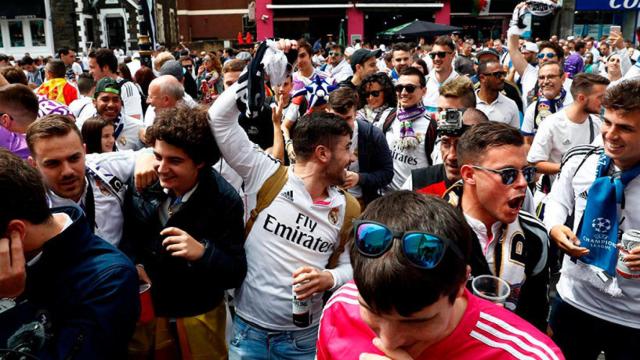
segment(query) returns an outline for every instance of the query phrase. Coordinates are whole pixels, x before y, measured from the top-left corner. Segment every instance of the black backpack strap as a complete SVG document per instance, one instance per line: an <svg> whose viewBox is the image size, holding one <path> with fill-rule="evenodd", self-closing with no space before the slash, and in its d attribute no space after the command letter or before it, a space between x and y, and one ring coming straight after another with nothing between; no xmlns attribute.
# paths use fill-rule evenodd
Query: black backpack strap
<svg viewBox="0 0 640 360"><path fill-rule="evenodd" d="M397 110L394 108L385 119L382 127L383 133L385 133L390 129L391 125L395 119L396 117Z"/></svg>

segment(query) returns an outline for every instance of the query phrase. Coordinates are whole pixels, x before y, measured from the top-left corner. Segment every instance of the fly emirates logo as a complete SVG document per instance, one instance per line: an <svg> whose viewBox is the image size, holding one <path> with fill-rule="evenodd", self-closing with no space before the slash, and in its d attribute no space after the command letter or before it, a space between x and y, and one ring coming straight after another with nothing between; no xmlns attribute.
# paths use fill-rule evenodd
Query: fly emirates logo
<svg viewBox="0 0 640 360"><path fill-rule="evenodd" d="M330 242L322 239L321 236L315 236L314 232L319 224L304 214L298 213L295 226L290 226L283 223L279 222L277 218L271 214L267 214L263 225L263 229L281 238L314 251L321 253L326 253L333 250L333 244Z"/></svg>

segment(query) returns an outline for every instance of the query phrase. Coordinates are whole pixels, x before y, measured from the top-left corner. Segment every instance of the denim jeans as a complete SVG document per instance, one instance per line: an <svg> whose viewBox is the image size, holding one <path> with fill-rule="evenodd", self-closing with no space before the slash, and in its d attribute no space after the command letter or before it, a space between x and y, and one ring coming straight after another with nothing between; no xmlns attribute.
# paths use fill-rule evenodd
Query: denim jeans
<svg viewBox="0 0 640 360"><path fill-rule="evenodd" d="M256 360L285 359L298 360L313 360L316 352L316 343L318 332L318 326L314 326L296 331L273 331L257 327L243 320L236 315L233 322L233 332L229 346L229 360L236 360L245 359Z"/></svg>

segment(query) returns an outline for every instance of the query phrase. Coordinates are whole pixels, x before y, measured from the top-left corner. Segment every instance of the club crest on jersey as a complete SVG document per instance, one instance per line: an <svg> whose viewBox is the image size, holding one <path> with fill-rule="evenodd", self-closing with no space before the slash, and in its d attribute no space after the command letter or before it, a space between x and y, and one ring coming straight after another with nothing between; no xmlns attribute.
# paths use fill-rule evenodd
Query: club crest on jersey
<svg viewBox="0 0 640 360"><path fill-rule="evenodd" d="M336 225L338 225L337 224L339 220L339 208L337 207L335 207L331 209L328 214L328 219L331 224Z"/></svg>

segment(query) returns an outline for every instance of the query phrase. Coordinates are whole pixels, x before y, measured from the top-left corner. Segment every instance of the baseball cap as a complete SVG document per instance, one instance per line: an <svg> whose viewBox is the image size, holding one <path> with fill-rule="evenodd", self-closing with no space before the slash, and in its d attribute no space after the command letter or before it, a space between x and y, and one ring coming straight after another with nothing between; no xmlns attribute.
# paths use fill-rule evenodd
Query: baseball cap
<svg viewBox="0 0 640 360"><path fill-rule="evenodd" d="M245 51L242 51L237 54L235 58L240 60L247 61L251 61L252 57L250 53Z"/></svg>
<svg viewBox="0 0 640 360"><path fill-rule="evenodd" d="M491 48L487 48L480 51L476 54L476 58L480 59L479 58L484 55L491 55L495 57L497 58L495 59L500 59L500 55L497 52L497 51Z"/></svg>
<svg viewBox="0 0 640 360"><path fill-rule="evenodd" d="M162 75L170 75L175 77L180 82L184 77L184 70L180 62L173 60L169 60L163 64L161 68L159 73Z"/></svg>
<svg viewBox="0 0 640 360"><path fill-rule="evenodd" d="M376 58L380 56L382 50L376 50L372 51L362 48L355 51L350 57L350 63L353 71L355 71L355 64L363 64L367 60L372 57Z"/></svg>
<svg viewBox="0 0 640 360"><path fill-rule="evenodd" d="M100 79L96 85L95 93L94 94L94 98L98 97L99 93L106 92L115 94L120 95L120 86L117 81L108 77Z"/></svg>
<svg viewBox="0 0 640 360"><path fill-rule="evenodd" d="M539 52L539 49L537 44L532 42L525 42L523 46L522 47L522 51L525 52L532 52L536 53Z"/></svg>

